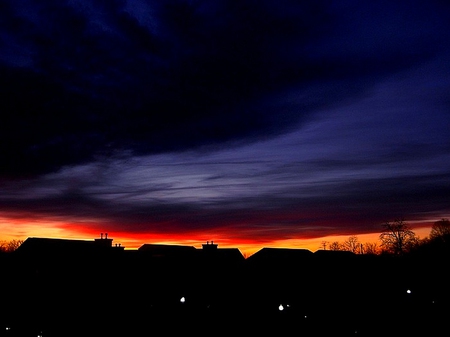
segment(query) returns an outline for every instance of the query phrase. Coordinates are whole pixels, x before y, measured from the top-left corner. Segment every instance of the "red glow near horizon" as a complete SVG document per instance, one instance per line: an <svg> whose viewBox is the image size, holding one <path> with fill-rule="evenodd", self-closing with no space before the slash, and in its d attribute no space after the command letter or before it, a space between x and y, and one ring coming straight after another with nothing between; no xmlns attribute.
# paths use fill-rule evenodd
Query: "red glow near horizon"
<svg viewBox="0 0 450 337"><path fill-rule="evenodd" d="M109 226L105 224L95 223L89 221L84 223L79 222L71 223L55 221L38 221L34 219L16 218L17 219L0 218L0 240L24 240L29 237L42 237L83 240L92 240L100 237L101 233L108 233L109 238L114 240L113 244L119 244L127 249L137 249L145 243L183 245L193 246L199 248L208 241L213 241L218 244L220 248L238 248L244 256L248 256L265 247L307 249L314 251L322 248L323 242L342 242L354 234L347 233L335 235L327 235L312 237L310 232L307 236L299 236L295 237L291 236L281 237L277 239L270 239L270 234L266 233L259 237L255 234L259 231L254 227L246 228L244 223L212 230L198 229L181 234L173 233L134 233L115 229L115 225ZM356 234L361 243L374 242L378 240L380 232ZM414 230L421 239L428 235L432 222L422 222ZM249 231L241 237L236 236L232 231L242 232ZM254 239L249 238L253 235ZM270 231L270 228L265 231Z"/></svg>

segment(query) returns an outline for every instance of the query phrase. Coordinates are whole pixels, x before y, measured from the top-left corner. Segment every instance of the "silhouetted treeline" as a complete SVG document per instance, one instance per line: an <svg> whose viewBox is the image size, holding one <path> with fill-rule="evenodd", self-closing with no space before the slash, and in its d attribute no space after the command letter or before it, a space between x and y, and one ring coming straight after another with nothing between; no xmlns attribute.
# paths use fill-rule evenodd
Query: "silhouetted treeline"
<svg viewBox="0 0 450 337"><path fill-rule="evenodd" d="M431 241L404 255L385 254L377 255L325 250L316 251L265 248L248 258L228 260L217 255L190 253L156 256L143 251L103 250L76 253L53 251L0 254L2 275L1 280L2 299L1 314L2 334L36 336L137 336L155 333L169 335L192 333L199 335L230 334L287 333L320 336L328 334L371 336L388 335L405 336L420 333L429 336L441 335L449 332L449 279L447 268L450 255L449 243L444 240Z"/></svg>

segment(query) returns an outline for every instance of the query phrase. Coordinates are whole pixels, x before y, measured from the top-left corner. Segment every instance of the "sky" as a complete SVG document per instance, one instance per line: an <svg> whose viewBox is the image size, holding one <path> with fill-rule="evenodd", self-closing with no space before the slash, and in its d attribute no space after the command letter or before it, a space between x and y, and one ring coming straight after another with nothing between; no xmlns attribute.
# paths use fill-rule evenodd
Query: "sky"
<svg viewBox="0 0 450 337"><path fill-rule="evenodd" d="M324 242L342 241L354 235L362 242L378 239L383 223L403 219L423 239L434 221L450 217L450 4L445 1L342 1L132 0L3 0L0 9L0 240L23 240L29 237L50 237L92 240L103 233L127 248L134 249L147 242L197 246L212 240L221 248L238 248L247 256L264 247L319 249Z"/></svg>

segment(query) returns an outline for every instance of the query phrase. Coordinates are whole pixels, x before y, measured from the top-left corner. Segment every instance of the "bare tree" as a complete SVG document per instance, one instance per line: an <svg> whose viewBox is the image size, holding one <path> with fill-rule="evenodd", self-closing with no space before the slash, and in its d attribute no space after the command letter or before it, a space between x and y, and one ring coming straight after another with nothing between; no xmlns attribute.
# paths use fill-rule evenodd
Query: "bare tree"
<svg viewBox="0 0 450 337"><path fill-rule="evenodd" d="M368 254L375 255L379 254L379 248L377 243L375 242L368 242L370 243L365 243L363 246L363 254Z"/></svg>
<svg viewBox="0 0 450 337"><path fill-rule="evenodd" d="M329 244L329 249L333 251L339 251L344 250L343 247L343 246L340 242L336 241L333 242Z"/></svg>
<svg viewBox="0 0 450 337"><path fill-rule="evenodd" d="M0 241L0 252L6 252L6 253L15 251L23 242L23 240L13 240L9 241Z"/></svg>
<svg viewBox="0 0 450 337"><path fill-rule="evenodd" d="M439 239L443 241L443 242L450 241L450 223L449 219L441 219L441 220L434 222L430 232L430 239L434 240Z"/></svg>
<svg viewBox="0 0 450 337"><path fill-rule="evenodd" d="M410 250L418 244L419 240L416 236L414 232L410 229L408 225L404 220L400 219L393 222L387 222L382 225L384 230L379 237L381 241L381 246L383 251L397 255L401 255L405 253Z"/></svg>
<svg viewBox="0 0 450 337"><path fill-rule="evenodd" d="M357 237L355 236L351 236L346 240L345 240L343 244L344 250L349 251L357 254L360 248L360 244Z"/></svg>
<svg viewBox="0 0 450 337"><path fill-rule="evenodd" d="M326 250L326 247L328 243L328 241L322 241L321 244L321 249Z"/></svg>

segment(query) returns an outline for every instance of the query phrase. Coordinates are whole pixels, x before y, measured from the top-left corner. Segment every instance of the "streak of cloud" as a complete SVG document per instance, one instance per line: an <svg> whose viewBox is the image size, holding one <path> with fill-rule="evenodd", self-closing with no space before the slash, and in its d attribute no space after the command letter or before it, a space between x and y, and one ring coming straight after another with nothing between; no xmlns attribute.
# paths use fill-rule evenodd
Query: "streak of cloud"
<svg viewBox="0 0 450 337"><path fill-rule="evenodd" d="M204 233L221 233L223 238L261 242L375 232L380 223L398 217L428 222L449 214L450 135L449 6L437 1L359 3L355 1L336 2L208 1L45 1L3 1L0 10L0 109L5 112L0 128L0 214L9 219L50 219L85 229L106 226L124 234L171 233L187 237Z"/></svg>

